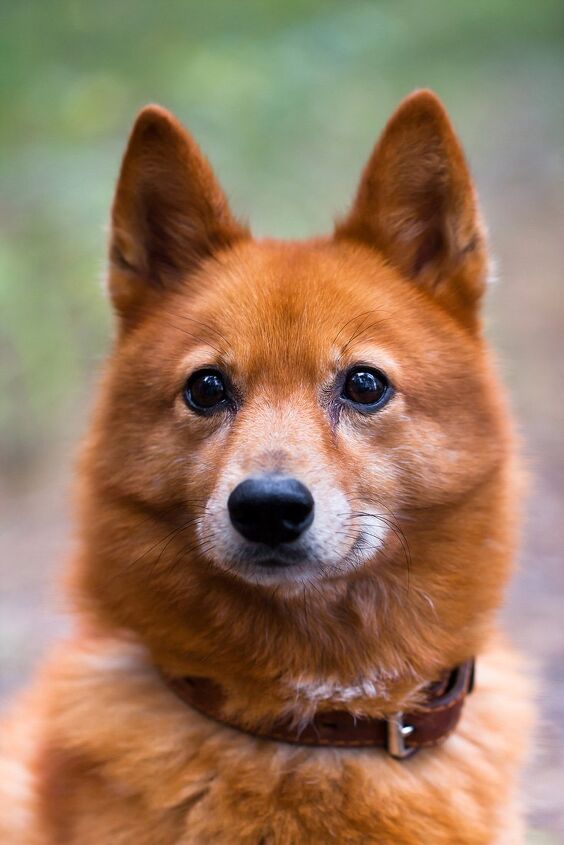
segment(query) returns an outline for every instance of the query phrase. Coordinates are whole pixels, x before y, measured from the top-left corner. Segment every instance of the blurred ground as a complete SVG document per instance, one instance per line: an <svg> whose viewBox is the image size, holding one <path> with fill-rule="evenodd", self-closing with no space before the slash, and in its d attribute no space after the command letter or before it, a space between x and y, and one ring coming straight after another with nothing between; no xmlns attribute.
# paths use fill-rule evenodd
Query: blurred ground
<svg viewBox="0 0 564 845"><path fill-rule="evenodd" d="M109 322L99 284L104 248L104 225L120 153L133 113L151 99L174 109L196 135L211 158L238 211L249 216L257 233L297 236L328 228L332 215L346 206L367 153L389 112L409 89L429 85L443 97L465 144L478 183L501 278L489 293L487 322L520 425L532 482L519 573L512 586L503 616L513 638L538 666L542 719L537 750L525 782L536 843L564 842L564 449L563 261L564 207L564 3L481 0L474 2L334 2L287 0L283 3L171 2L163 6L147 2L97 3L28 0L17 5L0 0L0 410L0 696L20 686L64 624L56 578L69 547L68 488L74 445L86 419L90 393L109 337Z"/></svg>

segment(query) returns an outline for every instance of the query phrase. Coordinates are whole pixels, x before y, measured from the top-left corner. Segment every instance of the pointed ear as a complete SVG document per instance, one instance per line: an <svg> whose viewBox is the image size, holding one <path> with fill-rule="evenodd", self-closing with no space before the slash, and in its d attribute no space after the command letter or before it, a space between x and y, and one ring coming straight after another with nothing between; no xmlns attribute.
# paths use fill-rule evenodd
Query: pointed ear
<svg viewBox="0 0 564 845"><path fill-rule="evenodd" d="M157 106L148 106L141 111L134 125L122 163L111 216L110 259L110 292L116 309L125 317L140 304L148 292L166 288L182 280L206 257L248 235L247 229L236 221L207 161L194 141L178 121L167 111Z"/></svg>
<svg viewBox="0 0 564 845"><path fill-rule="evenodd" d="M466 322L473 323L477 315L477 305L484 288L487 271L487 253L475 193L464 155L442 104L431 91L418 91L406 98L390 119L366 166L350 214L336 226L336 237L360 240L375 247L405 276L424 286Z"/></svg>

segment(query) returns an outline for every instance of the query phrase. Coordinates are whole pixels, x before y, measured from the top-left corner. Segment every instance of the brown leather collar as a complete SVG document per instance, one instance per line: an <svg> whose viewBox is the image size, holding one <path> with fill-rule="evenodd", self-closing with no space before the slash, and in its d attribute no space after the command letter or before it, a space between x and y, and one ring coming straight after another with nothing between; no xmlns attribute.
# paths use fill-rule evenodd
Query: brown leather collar
<svg viewBox="0 0 564 845"><path fill-rule="evenodd" d="M445 682L429 686L425 702L410 712L397 712L385 718L357 716L346 710L320 711L303 727L296 727L289 717L279 718L267 728L248 729L222 716L225 696L220 686L210 679L201 677L165 678L167 685L183 701L204 715L238 730L269 740L308 746L362 748L372 747L383 748L395 759L405 759L422 748L438 745L455 729L460 717L465 698L472 690L474 682L474 660L469 660L447 673Z"/></svg>

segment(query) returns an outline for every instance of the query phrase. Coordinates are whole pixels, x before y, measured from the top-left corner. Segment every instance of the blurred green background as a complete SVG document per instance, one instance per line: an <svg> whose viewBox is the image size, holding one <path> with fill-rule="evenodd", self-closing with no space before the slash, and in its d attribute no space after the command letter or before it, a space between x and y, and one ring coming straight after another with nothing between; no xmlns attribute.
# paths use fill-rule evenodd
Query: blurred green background
<svg viewBox="0 0 564 845"><path fill-rule="evenodd" d="M83 426L95 380L112 331L103 291L106 221L119 159L134 113L152 100L175 110L207 151L238 213L249 218L256 233L295 237L328 229L335 214L347 207L362 165L387 116L403 96L415 87L433 87L445 101L464 143L480 192L502 280L490 292L487 322L520 423L532 480L520 573L513 587L505 614L510 633L532 658L541 677L542 723L526 786L538 843L564 841L564 595L563 458L564 296L562 290L564 226L564 0L475 0L471 2L398 0L335 2L316 0L209 0L205 3L59 0L0 1L0 393L1 691L19 686L64 622L52 586L69 541L66 493L76 437Z"/></svg>

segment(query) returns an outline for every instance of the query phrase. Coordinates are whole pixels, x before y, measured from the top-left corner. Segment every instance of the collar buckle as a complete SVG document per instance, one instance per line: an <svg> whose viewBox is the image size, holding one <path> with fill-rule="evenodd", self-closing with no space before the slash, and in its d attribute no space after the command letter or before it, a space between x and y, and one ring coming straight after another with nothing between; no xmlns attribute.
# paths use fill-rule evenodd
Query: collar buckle
<svg viewBox="0 0 564 845"><path fill-rule="evenodd" d="M413 755L417 751L417 747L407 747L406 740L415 730L414 726L404 723L404 712L397 712L387 717L387 750L390 756L401 761Z"/></svg>

